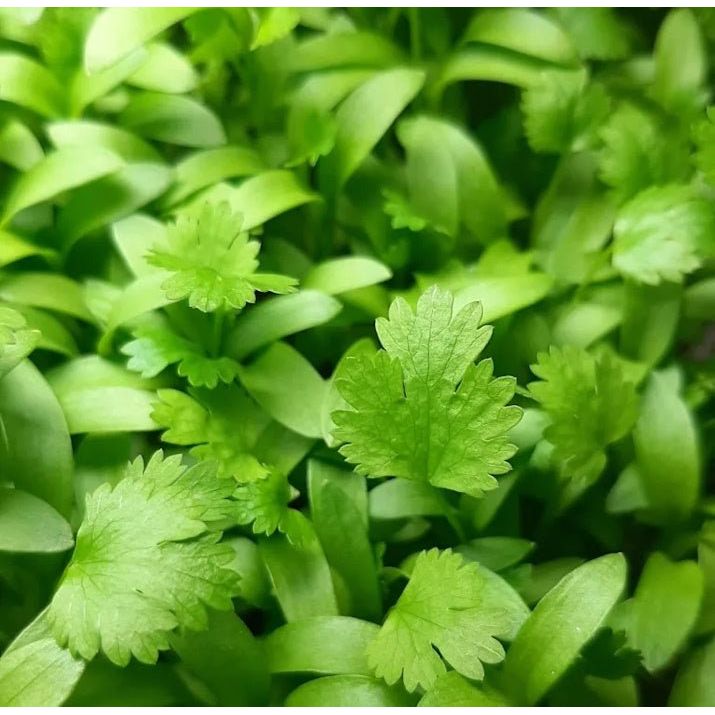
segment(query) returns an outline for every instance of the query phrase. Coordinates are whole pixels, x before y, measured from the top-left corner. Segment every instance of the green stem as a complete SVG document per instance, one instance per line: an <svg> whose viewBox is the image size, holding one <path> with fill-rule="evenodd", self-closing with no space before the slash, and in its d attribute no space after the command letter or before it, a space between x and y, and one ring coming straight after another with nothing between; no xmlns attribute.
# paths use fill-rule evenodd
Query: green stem
<svg viewBox="0 0 715 715"><path fill-rule="evenodd" d="M223 309L219 308L214 312L213 317L210 349L212 357L220 357L223 340L223 332L225 313Z"/></svg>

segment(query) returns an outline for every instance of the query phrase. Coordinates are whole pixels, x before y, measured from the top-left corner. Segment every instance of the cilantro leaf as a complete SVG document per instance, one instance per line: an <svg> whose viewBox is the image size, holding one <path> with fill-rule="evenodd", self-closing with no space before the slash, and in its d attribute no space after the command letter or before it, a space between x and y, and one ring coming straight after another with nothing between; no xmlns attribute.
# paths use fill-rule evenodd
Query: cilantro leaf
<svg viewBox="0 0 715 715"><path fill-rule="evenodd" d="M234 493L236 504L236 519L238 524L251 524L253 533L270 536L277 530L286 535L290 542L299 547L304 540L304 521L297 517L298 512L287 505L299 494L289 483L287 477L271 467L266 475L240 484Z"/></svg>
<svg viewBox="0 0 715 715"><path fill-rule="evenodd" d="M346 443L339 450L359 473L371 477L394 476L428 482L434 485L477 496L497 485L494 475L503 474L511 469L507 461L517 449L508 442L508 431L520 420L521 410L514 406L505 406L514 394L515 380L509 377L492 378L492 360L474 361L489 340L491 328L478 326L483 312L479 303L468 304L454 317L452 295L434 287L420 296L415 314L403 299L398 299L390 306L389 319L379 318L376 323L377 332L384 349L376 354L347 358L343 375L335 382L338 390L351 409L333 412L335 438Z"/></svg>
<svg viewBox="0 0 715 715"><path fill-rule="evenodd" d="M660 121L652 114L631 104L623 104L612 115L600 132L604 144L600 157L600 179L611 188L612 193L618 204L623 203L651 185L661 185L686 179L690 173L688 147L684 137Z"/></svg>
<svg viewBox="0 0 715 715"><path fill-rule="evenodd" d="M616 9L608 7L555 7L550 10L556 18L568 31L580 56L584 59L611 60L625 59L630 53L634 34L632 30L617 14Z"/></svg>
<svg viewBox="0 0 715 715"><path fill-rule="evenodd" d="M0 377L8 373L26 357L35 347L40 339L40 331L29 328L23 315L11 308L0 306Z"/></svg>
<svg viewBox="0 0 715 715"><path fill-rule="evenodd" d="M606 627L600 630L591 642L585 646L582 652L583 669L588 673L600 677L612 679L622 678L635 673L641 666L642 657L641 652L629 646L626 632Z"/></svg>
<svg viewBox="0 0 715 715"><path fill-rule="evenodd" d="M49 607L48 619L55 637L74 654L90 660L101 650L114 664L127 665L132 655L144 663L156 663L159 651L169 649L169 633L178 626L199 630L206 627L206 606L225 611L231 607L231 598L237 594L237 574L228 567L234 557L232 547L217 542L221 535L211 524L231 517L233 506L229 498L233 488L233 481L217 479L211 465L201 464L189 469L182 466L180 456L165 457L158 451L145 466L140 457L128 466L124 477L114 489L105 483L87 498L85 518L78 532L75 551Z"/></svg>
<svg viewBox="0 0 715 715"><path fill-rule="evenodd" d="M407 198L397 191L387 189L383 191L384 200L383 207L384 212L391 218L391 226L395 229L400 229L405 228L413 232L418 232L424 230L428 224L427 220L417 214Z"/></svg>
<svg viewBox="0 0 715 715"><path fill-rule="evenodd" d="M165 323L142 325L134 331L134 339L121 348L122 353L129 356L127 368L141 373L145 377L154 377L171 364L178 363L177 371L180 376L186 377L192 386L214 388L219 382L232 383L238 375L239 367L237 362L227 357L209 357L202 346L177 334Z"/></svg>
<svg viewBox="0 0 715 715"><path fill-rule="evenodd" d="M698 196L690 186L673 184L665 186L648 188L622 207L617 217L614 230L613 265L626 276L641 282L655 285L664 280L676 282L681 281L683 276L699 268L705 259L715 255L715 212L707 200Z"/></svg>
<svg viewBox="0 0 715 715"><path fill-rule="evenodd" d="M181 391L169 389L159 390L152 417L157 424L166 429L160 438L166 443L186 446L194 445L189 452L198 459L217 462L219 477L232 476L243 481L265 476L266 468L250 453L271 419L242 389L234 384L230 386L220 386L212 390L195 390L189 395Z"/></svg>
<svg viewBox="0 0 715 715"><path fill-rule="evenodd" d="M483 663L496 663L504 659L504 648L494 636L503 630L504 613L483 600L485 583L477 565L464 562L462 557L447 550L432 549L419 554L408 584L396 604L390 611L378 634L368 647L367 656L370 667L390 685L402 678L406 689L412 691L419 686L429 690L446 670L445 661L461 674L471 679L482 679L484 674Z"/></svg>
<svg viewBox="0 0 715 715"><path fill-rule="evenodd" d="M247 233L241 231L243 219L241 215L233 212L226 201L215 204L205 202L199 214L181 213L167 231L167 246L154 246L148 257L150 264L167 269L172 275L161 285L170 301L186 299L191 307L207 312L230 308L241 309L248 303L255 302L255 291L279 293L293 292L296 281L284 275L257 273L259 242L249 239Z"/></svg>
<svg viewBox="0 0 715 715"><path fill-rule="evenodd" d="M561 348L552 346L548 353L538 353L538 362L531 366L532 372L542 380L528 384L529 393L546 409L551 422L543 434L554 446L554 456L563 478L574 481L573 490L578 493L597 479L605 467L606 461L605 447L627 435L636 420L638 403L634 385L626 379L620 364L608 351L595 357L582 348L568 345Z"/></svg>

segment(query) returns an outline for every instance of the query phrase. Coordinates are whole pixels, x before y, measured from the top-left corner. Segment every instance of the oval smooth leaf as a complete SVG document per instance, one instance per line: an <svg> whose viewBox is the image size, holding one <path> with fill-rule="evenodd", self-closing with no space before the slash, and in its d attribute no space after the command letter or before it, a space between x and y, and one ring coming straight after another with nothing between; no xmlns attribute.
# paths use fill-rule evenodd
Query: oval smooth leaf
<svg viewBox="0 0 715 715"><path fill-rule="evenodd" d="M29 643L18 648L6 651L0 659L0 707L56 707L63 704L80 678L85 668L85 662L80 659L76 659L66 650L60 647L49 633L49 636Z"/></svg>
<svg viewBox="0 0 715 715"><path fill-rule="evenodd" d="M199 8L143 7L111 7L103 10L95 19L87 35L84 48L84 63L86 70L90 73L98 72L114 64L164 30L194 13Z"/></svg>
<svg viewBox="0 0 715 715"><path fill-rule="evenodd" d="M128 78L127 83L144 89L160 92L181 94L192 91L198 85L198 77L191 63L180 53L170 45L162 43L151 43L146 47L147 53L144 60Z"/></svg>
<svg viewBox="0 0 715 715"><path fill-rule="evenodd" d="M692 413L678 392L678 387L663 371L652 373L641 403L641 411L633 433L638 472L647 498L649 510L660 524L686 519L695 506L700 488L700 459L696 427Z"/></svg>
<svg viewBox="0 0 715 715"><path fill-rule="evenodd" d="M223 145L226 141L225 133L220 121L214 113L204 105L187 96L162 94L153 92L143 92L133 96L119 117L119 122L127 128L146 138L181 146L202 148Z"/></svg>
<svg viewBox="0 0 715 715"><path fill-rule="evenodd" d="M159 153L149 144L134 134L122 128L89 120L75 120L73 121L59 121L49 124L46 128L47 133L54 146L59 149L70 146L80 146L97 145L105 148L113 152L128 162L145 162L160 163L162 159Z"/></svg>
<svg viewBox="0 0 715 715"><path fill-rule="evenodd" d="M66 314L93 323L93 317L87 306L81 286L74 281L62 275L36 272L25 272L11 275L7 275L0 278L0 299L15 303L32 306Z"/></svg>
<svg viewBox="0 0 715 715"><path fill-rule="evenodd" d="M300 512L296 512L303 525L303 543L299 546L292 545L283 535L278 534L259 540L259 550L268 571L275 595L287 622L299 621L316 616L338 616L338 607L334 588L329 567L317 537L311 524Z"/></svg>
<svg viewBox="0 0 715 715"><path fill-rule="evenodd" d="M328 322L339 313L342 307L337 300L321 292L310 290L301 290L295 293L268 298L249 310L243 312L239 315L233 328L227 338L226 347L227 354L238 359L243 359L257 349L282 338Z"/></svg>
<svg viewBox="0 0 715 715"><path fill-rule="evenodd" d="M265 167L263 162L256 152L249 148L236 146L227 146L214 149L208 149L194 153L177 163L174 169L174 183L161 201L162 206L170 207L180 202L206 187L229 178L248 176L260 173Z"/></svg>
<svg viewBox="0 0 715 715"><path fill-rule="evenodd" d="M71 527L63 517L52 507L44 501L24 491L3 487L0 491L0 551L19 553L53 553L66 551L74 545Z"/></svg>
<svg viewBox="0 0 715 715"><path fill-rule="evenodd" d="M64 414L52 390L43 376L31 362L25 360L0 380L0 418L3 428L0 432L0 473L13 480L17 487L38 497L52 506L65 518L69 517L73 500L73 476L74 468L71 442Z"/></svg>
<svg viewBox="0 0 715 715"><path fill-rule="evenodd" d="M686 657L678 670L671 692L668 705L674 707L715 707L715 679L712 674L715 670L715 637L705 644L695 649Z"/></svg>
<svg viewBox="0 0 715 715"><path fill-rule="evenodd" d="M398 68L378 73L355 90L340 106L335 115L337 126L334 150L322 161L326 188L332 192L337 191L347 180L363 161L399 115L420 90L425 80L424 72L416 69Z"/></svg>
<svg viewBox="0 0 715 715"><path fill-rule="evenodd" d="M327 260L311 268L301 282L302 288L317 290L329 295L339 295L345 292L383 282L392 278L392 272L385 264L373 258L361 256L352 256Z"/></svg>
<svg viewBox="0 0 715 715"><path fill-rule="evenodd" d="M8 195L3 212L3 223L7 223L18 212L28 207L51 199L64 192L90 182L119 170L124 163L119 156L102 147L72 146L56 150L47 156L28 171L20 176Z"/></svg>
<svg viewBox="0 0 715 715"><path fill-rule="evenodd" d="M414 699L401 688L388 686L384 681L362 675L335 675L309 681L292 692L285 701L285 705L289 707L406 707L414 704Z"/></svg>
<svg viewBox="0 0 715 715"><path fill-rule="evenodd" d="M65 92L55 77L42 65L22 55L7 52L0 54L0 99L7 102L13 103L31 110L46 117L54 117L62 114L65 103Z"/></svg>
<svg viewBox="0 0 715 715"><path fill-rule="evenodd" d="M380 628L374 623L345 616L322 616L297 621L284 625L269 634L263 642L271 673L361 674L371 675L365 652L367 647L377 634Z"/></svg>
<svg viewBox="0 0 715 715"><path fill-rule="evenodd" d="M243 217L243 230L250 230L283 213L299 206L318 200L319 196L304 186L293 172L286 170L270 170L246 179L238 188L221 183L196 196L187 209L198 210L206 200L217 201L227 201L235 212L241 213Z"/></svg>
<svg viewBox="0 0 715 715"><path fill-rule="evenodd" d="M317 438L321 437L321 410L323 398L327 387L326 383L309 362L295 349L283 342L276 342L249 365L241 367L239 378L244 387L266 412L283 425L303 436Z"/></svg>
<svg viewBox="0 0 715 715"><path fill-rule="evenodd" d="M703 573L695 561L673 562L664 555L657 552L650 556L644 568L636 589L631 608L629 634L632 645L642 653L644 667L652 673L664 668L682 647L695 625L701 608L704 586Z"/></svg>
<svg viewBox="0 0 715 715"><path fill-rule="evenodd" d="M581 649L599 629L625 588L627 567L623 554L609 554L586 563L567 575L543 597L521 629L508 651L504 664L503 681L517 702L530 705L536 704L573 662Z"/></svg>
<svg viewBox="0 0 715 715"><path fill-rule="evenodd" d="M367 503L367 491L365 478L317 460L310 460L308 464L307 481L311 516L315 530L331 568L339 574L350 598L344 609L348 614L372 620L378 620L382 613L382 601L375 558L368 534Z"/></svg>
<svg viewBox="0 0 715 715"><path fill-rule="evenodd" d="M172 175L171 170L162 164L150 163L134 163L115 173L81 188L74 192L71 198L59 213L57 227L64 250L68 250L77 240L90 233L137 210L164 192L170 183Z"/></svg>
<svg viewBox="0 0 715 715"><path fill-rule="evenodd" d="M269 683L269 673L263 647L237 615L227 612L209 611L208 629L201 631L186 631L171 637L172 649L178 653L184 667L208 689L213 697L209 705L226 706L263 706L268 699Z"/></svg>
<svg viewBox="0 0 715 715"><path fill-rule="evenodd" d="M492 8L479 11L468 27L463 38L463 42L473 42L500 47L518 53L556 64L569 65L577 64L579 60L576 49L568 36L558 24L536 11L526 8Z"/></svg>

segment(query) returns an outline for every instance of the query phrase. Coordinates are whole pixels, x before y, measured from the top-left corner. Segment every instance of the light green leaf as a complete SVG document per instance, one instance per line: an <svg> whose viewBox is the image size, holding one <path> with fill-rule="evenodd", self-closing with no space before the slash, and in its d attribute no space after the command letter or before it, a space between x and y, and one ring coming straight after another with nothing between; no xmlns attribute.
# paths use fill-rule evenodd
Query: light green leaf
<svg viewBox="0 0 715 715"><path fill-rule="evenodd" d="M322 161L322 176L326 187L332 192L342 186L363 161L399 115L420 90L425 78L424 72L420 70L398 68L378 73L353 92L338 109L336 115L337 129L334 148L330 155Z"/></svg>
<svg viewBox="0 0 715 715"><path fill-rule="evenodd" d="M253 49L267 45L280 39L289 33L300 21L299 9L290 7L258 7L253 10L257 14L258 25L256 29L251 47Z"/></svg>
<svg viewBox="0 0 715 715"><path fill-rule="evenodd" d="M146 138L181 146L201 148L218 146L226 143L226 137L221 122L212 111L202 104L189 97L156 93L147 91L134 95L119 116L119 122L127 128ZM147 11L151 8L141 8Z"/></svg>
<svg viewBox="0 0 715 715"><path fill-rule="evenodd" d="M167 28L196 12L198 8L142 7L116 7L105 9L96 17L86 38L84 50L84 66L89 73L96 73L111 66Z"/></svg>
<svg viewBox="0 0 715 715"><path fill-rule="evenodd" d="M347 592L349 602L343 610L350 615L371 620L378 620L382 611L381 595L378 580L377 567L368 532L367 505L367 492L365 480L351 473L315 460L310 460L308 464L307 483L311 517L319 540L331 568L340 576Z"/></svg>
<svg viewBox="0 0 715 715"><path fill-rule="evenodd" d="M534 549L535 543L521 538L495 536L478 538L461 545L454 550L461 554L465 559L476 562L493 571L501 571L520 562Z"/></svg>
<svg viewBox="0 0 715 715"><path fill-rule="evenodd" d="M147 53L143 61L129 77L126 83L145 89L159 92L180 94L192 91L198 85L198 77L191 63L171 45L156 42L148 45L146 49Z"/></svg>
<svg viewBox="0 0 715 715"><path fill-rule="evenodd" d="M64 90L55 77L42 65L22 55L4 51L0 56L0 100L16 104L38 113L45 117L55 117L61 115L66 103Z"/></svg>
<svg viewBox="0 0 715 715"><path fill-rule="evenodd" d="M600 175L603 182L611 187L611 192L617 203L621 204L654 185L659 185L686 180L689 174L689 148L683 137L652 113L634 104L624 103L616 109L600 131L604 145L599 157Z"/></svg>
<svg viewBox="0 0 715 715"><path fill-rule="evenodd" d="M269 685L269 673L263 646L252 634L240 618L232 613L211 611L208 618L208 630L201 632L186 631L171 638L171 646L181 659L182 667L188 669L193 677L197 677L213 697L207 704L213 706L261 706L267 701Z"/></svg>
<svg viewBox="0 0 715 715"><path fill-rule="evenodd" d="M119 127L88 120L75 120L73 121L58 121L50 123L46 128L47 133L54 146L59 149L71 146L88 146L95 145L106 148L119 156L127 162L143 162L160 163L162 159L158 152L150 145L132 133Z"/></svg>
<svg viewBox="0 0 715 715"><path fill-rule="evenodd" d="M72 116L81 116L87 107L104 97L134 73L147 60L147 53L142 49L138 49L115 64L97 73L89 74L80 68L75 75L70 88L70 104Z"/></svg>
<svg viewBox="0 0 715 715"><path fill-rule="evenodd" d="M58 274L34 272L24 272L13 274L8 274L0 278L0 298L9 302L27 305L42 308L76 317L88 322L93 322L93 317L87 306L81 286L69 278Z"/></svg>
<svg viewBox="0 0 715 715"><path fill-rule="evenodd" d="M243 229L249 230L261 225L278 215L302 205L318 200L319 196L304 186L293 172L285 170L270 170L251 177L242 182L237 188L223 183L214 186L206 191L201 193L187 206L187 210L196 209L206 201L227 201L233 210L243 215Z"/></svg>
<svg viewBox="0 0 715 715"><path fill-rule="evenodd" d="M267 569L277 599L286 621L290 623L318 616L337 616L339 612L330 570L319 542L311 524L306 518L299 514L299 518L303 523L302 530L305 537L300 545L292 545L283 535L276 535L259 541L259 550Z"/></svg>
<svg viewBox="0 0 715 715"><path fill-rule="evenodd" d="M2 220L5 225L18 212L28 207L54 198L62 193L112 173L123 167L123 161L115 154L105 148L72 146L60 149L50 154L20 177L11 190L6 200Z"/></svg>
<svg viewBox="0 0 715 715"><path fill-rule="evenodd" d="M40 333L28 325L23 314L11 308L0 306L0 379L17 366L36 346L40 338Z"/></svg>
<svg viewBox="0 0 715 715"><path fill-rule="evenodd" d="M499 47L548 62L569 66L578 63L576 49L569 38L558 25L536 11L525 8L500 8L479 10L467 28L463 37L463 42L468 43L472 42Z"/></svg>
<svg viewBox="0 0 715 715"><path fill-rule="evenodd" d="M286 707L370 707L374 708L391 707L405 707L413 704L413 699L399 687L391 687L380 681L364 675L336 675L316 679L302 685L292 692L285 701Z"/></svg>
<svg viewBox="0 0 715 715"><path fill-rule="evenodd" d="M670 695L668 704L673 707L713 707L715 703L715 680L712 675L715 664L715 638L713 638L703 645L696 648L686 657L678 670Z"/></svg>
<svg viewBox="0 0 715 715"><path fill-rule="evenodd" d="M689 109L700 104L705 93L704 86L708 71L708 57L705 42L698 22L692 11L686 8L672 9L660 27L656 40L654 53L655 73L653 84L653 96L667 109L677 112Z"/></svg>
<svg viewBox="0 0 715 715"><path fill-rule="evenodd" d="M276 342L249 365L243 366L239 372L240 381L252 397L276 420L290 429L306 437L320 438L321 434L321 409L326 383L308 361L298 352L287 344L282 342Z"/></svg>
<svg viewBox="0 0 715 715"><path fill-rule="evenodd" d="M65 418L57 399L43 376L31 362L25 360L0 380L0 421L3 427L0 433L0 472L15 483L16 487L32 494L48 503L65 518L69 517L73 499L73 467L72 447Z"/></svg>
<svg viewBox="0 0 715 715"><path fill-rule="evenodd" d="M284 535L292 545L301 547L304 537L304 521L300 514L288 505L299 494L288 481L286 476L274 468L269 468L259 475L249 475L238 472L234 475L239 484L233 495L236 502L235 518L238 525L250 525L253 533L269 536L278 531Z"/></svg>
<svg viewBox="0 0 715 715"><path fill-rule="evenodd" d="M473 302L478 301L483 305L483 314L482 318L484 322L497 320L539 302L548 295L553 285L553 279L544 273L530 272L517 277L480 278L476 277L468 281L467 286L455 291L454 302L456 312Z"/></svg>
<svg viewBox="0 0 715 715"><path fill-rule="evenodd" d="M383 282L392 277L392 273L389 268L382 263L372 258L360 256L343 257L325 261L311 268L301 281L301 285L305 289L320 291L328 295L339 295L345 292Z"/></svg>
<svg viewBox="0 0 715 715"><path fill-rule="evenodd" d="M401 120L397 128L397 134L407 153L407 181L410 205L418 215L449 235L454 235L459 226L463 225L478 239L485 242L504 235L506 231L506 199L485 153L477 141L463 130L450 122L423 115Z"/></svg>
<svg viewBox="0 0 715 715"><path fill-rule="evenodd" d="M116 173L78 189L60 212L58 217L57 228L63 246L66 251L80 238L135 211L163 193L170 183L172 175L170 170L161 164L151 163L135 163L124 168Z"/></svg>
<svg viewBox="0 0 715 715"><path fill-rule="evenodd" d="M233 328L226 339L226 352L238 359L243 359L259 348L285 337L328 322L339 313L342 307L338 301L324 293L312 290L301 290L293 294L278 296L262 301L249 311L245 311L239 315Z"/></svg>
<svg viewBox="0 0 715 715"><path fill-rule="evenodd" d="M623 321L620 334L620 346L624 356L655 366L667 353L674 342L683 303L683 288L679 283L663 282L655 286L626 281L624 286L623 307Z"/></svg>
<svg viewBox="0 0 715 715"><path fill-rule="evenodd" d="M633 433L637 465L650 511L659 524L684 520L688 517L695 506L700 489L700 459L697 432L693 416L680 395L677 387L664 372L653 372L648 382L641 406L641 412Z"/></svg>
<svg viewBox="0 0 715 715"><path fill-rule="evenodd" d="M629 56L634 36L632 29L619 15L617 8L603 7L583 7L552 7L553 15L569 34L577 51L582 59L611 60L622 60Z"/></svg>
<svg viewBox="0 0 715 715"><path fill-rule="evenodd" d="M649 557L638 583L628 616L628 632L631 645L642 653L644 667L652 673L664 668L684 645L696 622L701 607L703 592L703 573L694 561L673 562L658 551Z"/></svg>
<svg viewBox="0 0 715 715"><path fill-rule="evenodd" d="M466 80L477 80L505 83L526 89L537 82L545 68L544 62L525 55L516 54L494 46L483 45L469 46L469 45L452 53L443 63L435 79L434 83L429 89L432 96L436 99L449 84Z"/></svg>
<svg viewBox="0 0 715 715"><path fill-rule="evenodd" d="M61 320L44 311L35 309L27 306L16 305L12 307L18 312L23 315L29 327L40 332L37 348L52 351L70 357L75 356L79 351L75 340L71 332Z"/></svg>
<svg viewBox="0 0 715 715"><path fill-rule="evenodd" d="M68 697L80 678L85 668L85 661L73 657L69 652L58 645L48 629L43 612L40 616L22 631L0 658L0 707L56 707L62 705Z"/></svg>
<svg viewBox="0 0 715 715"><path fill-rule="evenodd" d="M121 291L113 302L107 317L107 323L103 340L109 342L114 331L119 327L150 311L163 307L171 302L167 297L162 287L167 278L167 273L162 270L142 276L131 282Z"/></svg>
<svg viewBox="0 0 715 715"><path fill-rule="evenodd" d="M364 31L342 31L338 32L318 34L298 44L290 60L290 69L295 72L314 72L318 70L357 66L370 67L388 67L399 63L404 60L400 49L381 34Z"/></svg>
<svg viewBox="0 0 715 715"><path fill-rule="evenodd" d="M6 119L0 131L0 160L21 171L26 171L43 159L44 153L41 145L33 133L22 123L14 119Z"/></svg>
<svg viewBox="0 0 715 715"><path fill-rule="evenodd" d="M66 551L74 545L71 527L57 511L41 499L21 490L4 487L0 489L0 551L20 553L52 553Z"/></svg>
<svg viewBox="0 0 715 715"><path fill-rule="evenodd" d="M0 267L7 265L27 257L37 255L48 258L53 257L53 251L34 244L15 234L0 230Z"/></svg>
<svg viewBox="0 0 715 715"><path fill-rule="evenodd" d="M505 706L509 704L502 694L490 687L467 680L455 671L449 671L438 678L433 687L426 692L418 704L419 707L496 707Z"/></svg>
<svg viewBox="0 0 715 715"><path fill-rule="evenodd" d="M369 491L369 511L371 519L382 520L403 519L424 516L449 516L454 510L440 490L426 483L397 479L392 479L379 484Z"/></svg>
<svg viewBox="0 0 715 715"><path fill-rule="evenodd" d="M508 651L503 670L503 683L518 704L533 705L540 701L576 658L580 650L596 633L623 592L626 582L626 563L622 554L609 554L584 564L567 575L545 595L522 628Z"/></svg>
<svg viewBox="0 0 715 715"><path fill-rule="evenodd" d="M153 218L141 214L137 214L121 220L112 225L111 231L114 244L131 273L139 279L151 274L162 273L162 270L150 264L147 257L152 247L166 242L166 226Z"/></svg>
<svg viewBox="0 0 715 715"><path fill-rule="evenodd" d="M162 206L169 207L179 203L201 189L229 178L248 176L260 173L265 167L258 154L249 148L237 146L228 146L215 149L208 149L194 153L183 159L174 167L174 184L161 200Z"/></svg>
<svg viewBox="0 0 715 715"><path fill-rule="evenodd" d="M297 621L281 626L266 637L264 645L271 673L312 673L324 675L337 674L352 674L371 675L365 651L380 630L376 624L354 618L342 616L319 616Z"/></svg>
<svg viewBox="0 0 715 715"><path fill-rule="evenodd" d="M94 432L152 431L159 428L151 417L155 396L153 391L146 389L147 382L120 366L107 362L95 356L86 356L71 361L49 372L48 380L62 408L71 434ZM106 405L113 405L109 411Z"/></svg>

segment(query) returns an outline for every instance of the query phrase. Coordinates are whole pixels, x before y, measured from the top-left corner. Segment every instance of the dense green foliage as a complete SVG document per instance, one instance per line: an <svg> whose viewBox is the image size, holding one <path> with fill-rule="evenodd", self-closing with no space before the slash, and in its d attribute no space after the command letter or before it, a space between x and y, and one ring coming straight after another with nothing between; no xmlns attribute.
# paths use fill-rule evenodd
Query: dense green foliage
<svg viewBox="0 0 715 715"><path fill-rule="evenodd" d="M715 115L710 78L715 61L715 13L709 10L610 9L28 8L0 12L0 705L715 705Z"/></svg>

